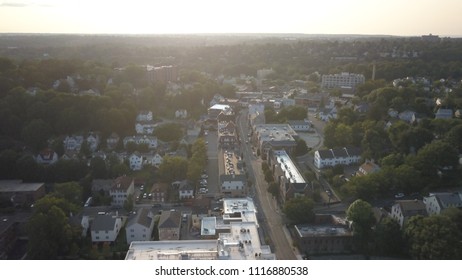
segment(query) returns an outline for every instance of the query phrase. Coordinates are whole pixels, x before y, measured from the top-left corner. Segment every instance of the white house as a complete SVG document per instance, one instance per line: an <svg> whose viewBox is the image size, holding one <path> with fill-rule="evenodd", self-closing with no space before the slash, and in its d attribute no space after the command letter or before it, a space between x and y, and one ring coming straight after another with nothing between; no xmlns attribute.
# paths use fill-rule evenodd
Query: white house
<svg viewBox="0 0 462 280"><path fill-rule="evenodd" d="M84 140L84 137L80 135L73 135L71 136L65 136L67 137L63 140L64 150L67 151L80 151L81 146Z"/></svg>
<svg viewBox="0 0 462 280"><path fill-rule="evenodd" d="M121 176L114 180L114 181L110 190L109 189L109 194L112 198L111 205L117 207L123 207L125 202L134 194L134 179L130 177L125 176Z"/></svg>
<svg viewBox="0 0 462 280"><path fill-rule="evenodd" d="M124 148L130 142L132 142L139 145L140 144L147 144L149 148L149 149L153 149L157 148L158 144L158 141L156 137L152 136L142 135L143 136L137 135L135 136L129 136L125 137L123 141L124 143Z"/></svg>
<svg viewBox="0 0 462 280"><path fill-rule="evenodd" d="M91 226L91 236L92 242L114 242L116 239L123 225L122 222L122 218L117 216L115 218L111 215L97 215L94 219Z"/></svg>
<svg viewBox="0 0 462 280"><path fill-rule="evenodd" d="M153 115L152 111L141 111L137 116L136 121L140 122L147 121L152 121L153 119Z"/></svg>
<svg viewBox="0 0 462 280"><path fill-rule="evenodd" d="M136 152L135 152L129 156L129 163L130 169L135 171L137 170L141 170L143 166L143 157L140 153Z"/></svg>
<svg viewBox="0 0 462 280"><path fill-rule="evenodd" d="M455 193L431 193L427 196L423 198L423 203L425 204L427 213L430 215L440 214L442 210L452 207L458 208L462 208L462 194L457 192Z"/></svg>
<svg viewBox="0 0 462 280"><path fill-rule="evenodd" d="M162 163L163 161L163 157L158 153L156 153L151 159L151 163L153 166L158 168Z"/></svg>
<svg viewBox="0 0 462 280"><path fill-rule="evenodd" d="M329 119L336 119L337 117L337 110L335 106L334 108L330 109L331 108L327 108L321 111L320 111L318 115L320 120L328 122L327 121L331 120Z"/></svg>
<svg viewBox="0 0 462 280"><path fill-rule="evenodd" d="M175 114L175 118L186 119L188 115L187 110L183 109L180 109L176 111Z"/></svg>
<svg viewBox="0 0 462 280"><path fill-rule="evenodd" d="M51 149L49 148L45 148L39 153L35 159L38 164L49 165L54 163L58 161L58 154Z"/></svg>
<svg viewBox="0 0 462 280"><path fill-rule="evenodd" d="M156 124L153 122L139 122L135 124L135 129L138 134L153 134L154 131L156 127Z"/></svg>
<svg viewBox="0 0 462 280"><path fill-rule="evenodd" d="M405 223L410 217L418 215L427 216L426 206L422 201L418 200L401 200L396 202L392 207L390 216L400 224L401 228L403 227Z"/></svg>
<svg viewBox="0 0 462 280"><path fill-rule="evenodd" d="M154 228L154 216L152 212L147 208L140 208L136 214L130 217L125 228L126 232L126 236L127 244L129 244L133 241L147 241L151 240L152 233Z"/></svg>
<svg viewBox="0 0 462 280"><path fill-rule="evenodd" d="M92 152L96 151L100 142L100 138L98 134L94 133L89 133L88 137L86 139L87 142L89 147Z"/></svg>
<svg viewBox="0 0 462 280"><path fill-rule="evenodd" d="M179 198L180 200L194 198L194 187L185 180L180 182L179 183L178 189L179 193Z"/></svg>
<svg viewBox="0 0 462 280"><path fill-rule="evenodd" d="M359 149L353 147L347 148L340 148L325 150L317 150L314 155L314 165L319 169L330 166L343 165L347 165L355 163L359 163L361 158L361 154Z"/></svg>
<svg viewBox="0 0 462 280"><path fill-rule="evenodd" d="M245 175L225 174L221 175L220 176L221 192L226 195L237 196L245 196L246 194L246 184L247 180Z"/></svg>
<svg viewBox="0 0 462 280"><path fill-rule="evenodd" d="M305 120L292 120L288 121L289 125L291 126L294 131L299 132L307 132L311 130L311 124L308 119L303 119Z"/></svg>

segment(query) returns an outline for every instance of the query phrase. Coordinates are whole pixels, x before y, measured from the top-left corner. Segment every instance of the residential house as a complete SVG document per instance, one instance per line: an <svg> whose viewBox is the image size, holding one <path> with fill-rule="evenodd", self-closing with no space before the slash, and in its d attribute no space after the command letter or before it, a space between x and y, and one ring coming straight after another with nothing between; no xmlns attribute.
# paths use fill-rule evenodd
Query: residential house
<svg viewBox="0 0 462 280"><path fill-rule="evenodd" d="M361 158L361 154L360 149L353 147L343 147L345 148L340 148L325 150L319 150L315 151L314 158L314 164L318 169L324 168L329 166L344 165L348 165L356 163L360 163L359 162Z"/></svg>
<svg viewBox="0 0 462 280"><path fill-rule="evenodd" d="M152 111L140 111L136 118L136 121L140 122L144 122L148 121L148 122L153 120L153 115Z"/></svg>
<svg viewBox="0 0 462 280"><path fill-rule="evenodd" d="M186 119L188 115L187 110L183 109L180 109L176 111L175 114L175 118L180 119Z"/></svg>
<svg viewBox="0 0 462 280"><path fill-rule="evenodd" d="M331 108L326 108L320 111L318 115L319 119L326 122L330 120L331 119L336 119L337 117L337 108L335 107Z"/></svg>
<svg viewBox="0 0 462 280"><path fill-rule="evenodd" d="M135 171L137 170L141 170L143 166L143 156L138 152L133 152L129 157L129 163L130 169Z"/></svg>
<svg viewBox="0 0 462 280"><path fill-rule="evenodd" d="M180 200L194 198L194 186L187 181L188 180L182 180L184 181L174 182L175 183L176 183L178 187L179 197Z"/></svg>
<svg viewBox="0 0 462 280"><path fill-rule="evenodd" d="M417 114L413 111L407 110L398 114L398 117L399 119L408 123L413 123L417 120L416 115Z"/></svg>
<svg viewBox="0 0 462 280"><path fill-rule="evenodd" d="M388 116L392 117L393 118L398 118L399 114L400 113L396 110L392 108L388 109Z"/></svg>
<svg viewBox="0 0 462 280"><path fill-rule="evenodd" d="M158 225L159 241L168 240L180 240L181 217L180 212L172 210L173 211L162 211L159 221Z"/></svg>
<svg viewBox="0 0 462 280"><path fill-rule="evenodd" d="M95 152L97 149L100 142L100 136L96 133L91 132L86 139L87 142L90 150L93 152Z"/></svg>
<svg viewBox="0 0 462 280"><path fill-rule="evenodd" d="M91 191L94 192L103 192L109 194L110 189L113 187L114 180L108 179L94 179L92 182L91 187Z"/></svg>
<svg viewBox="0 0 462 280"><path fill-rule="evenodd" d="M67 151L74 151L79 152L82 144L84 140L84 137L80 135L74 135L70 136L65 136L67 137L63 140L64 150Z"/></svg>
<svg viewBox="0 0 462 280"><path fill-rule="evenodd" d="M351 253L353 250L353 233L349 228L345 220L333 215L327 214L316 214L314 223L308 224L294 225L295 233L294 238L297 242L299 251L308 255L327 254L338 254Z"/></svg>
<svg viewBox="0 0 462 280"><path fill-rule="evenodd" d="M360 114L364 114L368 112L369 111L369 107L370 107L368 103L362 103L354 106L354 111Z"/></svg>
<svg viewBox="0 0 462 280"><path fill-rule="evenodd" d="M58 155L56 152L49 148L44 148L46 149L41 150L39 154L37 155L35 159L38 164L46 165L50 165L58 161Z"/></svg>
<svg viewBox="0 0 462 280"><path fill-rule="evenodd" d="M163 157L158 153L156 153L151 159L151 165L157 168L161 165L163 161Z"/></svg>
<svg viewBox="0 0 462 280"><path fill-rule="evenodd" d="M111 135L107 138L106 142L108 149L115 149L117 146L120 140L120 138L118 134L116 133L111 133Z"/></svg>
<svg viewBox="0 0 462 280"><path fill-rule="evenodd" d="M366 162L365 162L361 165L356 173L356 176L362 176L367 175L380 171L380 167L372 161L366 160Z"/></svg>
<svg viewBox="0 0 462 280"><path fill-rule="evenodd" d="M247 193L247 179L245 175L241 174L235 175L237 174L223 174L221 175L220 176L220 183L221 191L224 195L229 196L235 197L240 196L245 196Z"/></svg>
<svg viewBox="0 0 462 280"><path fill-rule="evenodd" d="M308 132L312 130L312 126L310 121L307 119L303 119L305 120L289 120L288 123L294 131L299 132Z"/></svg>
<svg viewBox="0 0 462 280"><path fill-rule="evenodd" d="M151 149L156 149L158 145L158 142L157 137L144 135L138 135L134 136L129 136L125 137L123 141L124 142L124 146L126 149L126 145L131 142L137 144L137 145L144 144L148 145L148 148Z"/></svg>
<svg viewBox="0 0 462 280"><path fill-rule="evenodd" d="M136 133L141 134L153 134L155 129L157 126L158 125L154 122L150 121L146 121L142 122L137 122L135 125L135 129Z"/></svg>
<svg viewBox="0 0 462 280"><path fill-rule="evenodd" d="M444 210L451 207L458 208L462 208L462 193L457 192L453 193L445 192L440 193L431 193L427 196L423 198L423 203L425 204L428 215L432 215L439 214Z"/></svg>
<svg viewBox="0 0 462 280"><path fill-rule="evenodd" d="M125 202L134 194L134 181L132 177L124 176L120 176L113 181L112 187L109 192L109 193L112 198L111 205L114 206L119 207L123 207Z"/></svg>
<svg viewBox="0 0 462 280"><path fill-rule="evenodd" d="M147 208L140 208L135 215L130 217L125 228L126 232L126 236L127 244L129 244L133 241L147 241L151 240L152 233L154 228L154 223L155 221L153 213Z"/></svg>
<svg viewBox="0 0 462 280"><path fill-rule="evenodd" d="M452 119L454 114L452 109L445 109L442 108L438 109L435 115L435 119Z"/></svg>
<svg viewBox="0 0 462 280"><path fill-rule="evenodd" d="M120 216L104 215L97 215L94 219L91 224L91 236L92 242L113 242L116 240L119 233L123 225L122 223L122 219Z"/></svg>
<svg viewBox="0 0 462 280"><path fill-rule="evenodd" d="M154 183L151 189L152 199L153 202L166 202L168 199L168 185L164 183Z"/></svg>
<svg viewBox="0 0 462 280"><path fill-rule="evenodd" d="M422 201L418 200L401 200L396 202L392 207L390 216L400 224L401 228L403 227L405 223L410 217L418 215L427 216L426 205Z"/></svg>

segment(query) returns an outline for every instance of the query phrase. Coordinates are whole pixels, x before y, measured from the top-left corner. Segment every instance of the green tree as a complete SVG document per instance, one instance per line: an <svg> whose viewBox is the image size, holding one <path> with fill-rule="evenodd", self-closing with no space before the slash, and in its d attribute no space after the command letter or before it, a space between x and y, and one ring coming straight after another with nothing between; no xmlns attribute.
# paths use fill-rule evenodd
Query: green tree
<svg viewBox="0 0 462 280"><path fill-rule="evenodd" d="M155 132L154 130L154 135L159 138L159 140L166 142L176 141L180 140L183 135L183 130L181 125L180 124L172 123L168 123L160 126L156 128Z"/></svg>
<svg viewBox="0 0 462 280"><path fill-rule="evenodd" d="M374 240L375 248L374 252L381 256L386 256L397 257L403 255L404 242L400 226L396 221L386 216L375 228L374 233Z"/></svg>
<svg viewBox="0 0 462 280"><path fill-rule="evenodd" d="M294 151L294 155L296 156L300 156L304 155L308 152L308 148L305 141L303 139L300 139L296 140L296 146Z"/></svg>
<svg viewBox="0 0 462 280"><path fill-rule="evenodd" d="M28 246L28 258L33 259L52 260L62 256L65 256L68 252L72 243L72 230L67 218L63 210L53 204L47 212L37 212L28 221L27 227L29 239Z"/></svg>
<svg viewBox="0 0 462 280"><path fill-rule="evenodd" d="M82 196L83 188L76 182L66 182L68 183L55 184L54 187L54 191L51 195L58 198L62 198L74 205L77 206L81 205L82 201L83 201Z"/></svg>
<svg viewBox="0 0 462 280"><path fill-rule="evenodd" d="M279 185L275 182L271 182L268 187L267 190L270 194L271 193L274 198L275 198L279 197Z"/></svg>
<svg viewBox="0 0 462 280"><path fill-rule="evenodd" d="M96 179L103 179L107 178L108 174L108 172L105 160L99 157L95 157L90 160L90 168L92 177Z"/></svg>
<svg viewBox="0 0 462 280"><path fill-rule="evenodd" d="M163 158L162 164L159 167L158 172L163 182L170 183L177 180L185 180L187 175L188 161L184 158L176 156L167 156Z"/></svg>
<svg viewBox="0 0 462 280"><path fill-rule="evenodd" d="M406 223L404 229L404 233L408 244L410 256L415 259L431 260L458 259L462 258L462 245L460 241L462 237L461 234L456 225L450 218L444 215L434 215L429 217L415 216L410 218Z"/></svg>
<svg viewBox="0 0 462 280"><path fill-rule="evenodd" d="M40 119L37 119L32 121L22 129L22 139L31 147L35 150L38 151L43 148L47 146L47 139L50 137L52 130L49 124L44 121Z"/></svg>
<svg viewBox="0 0 462 280"><path fill-rule="evenodd" d="M353 229L353 233L356 243L356 245L360 252L364 253L368 252L369 243L372 237L372 228L376 221L372 210L372 206L368 202L358 199L351 204L347 210L347 219L352 222Z"/></svg>
<svg viewBox="0 0 462 280"><path fill-rule="evenodd" d="M314 206L314 202L310 198L304 197L297 197L286 202L283 209L284 213L290 221L294 224L309 223L313 223L315 215L313 211Z"/></svg>

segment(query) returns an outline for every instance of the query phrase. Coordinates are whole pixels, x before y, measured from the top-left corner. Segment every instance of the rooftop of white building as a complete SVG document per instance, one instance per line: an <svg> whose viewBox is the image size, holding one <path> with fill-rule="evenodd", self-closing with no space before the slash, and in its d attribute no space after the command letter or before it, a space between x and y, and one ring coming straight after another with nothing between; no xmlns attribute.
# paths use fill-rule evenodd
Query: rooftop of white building
<svg viewBox="0 0 462 280"><path fill-rule="evenodd" d="M295 164L294 164L289 156L285 150L278 150L273 152L278 163L285 174L285 177L290 180L291 183L306 183L303 177L300 173Z"/></svg>

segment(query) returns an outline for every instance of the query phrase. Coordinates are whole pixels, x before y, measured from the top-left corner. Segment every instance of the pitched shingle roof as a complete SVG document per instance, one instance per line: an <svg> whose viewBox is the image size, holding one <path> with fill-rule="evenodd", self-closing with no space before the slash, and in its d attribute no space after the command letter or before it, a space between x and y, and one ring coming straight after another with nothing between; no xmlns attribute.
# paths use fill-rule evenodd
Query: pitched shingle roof
<svg viewBox="0 0 462 280"><path fill-rule="evenodd" d="M158 226L159 229L166 228L179 228L181 223L181 216L179 212L177 211L163 211L160 218Z"/></svg>
<svg viewBox="0 0 462 280"><path fill-rule="evenodd" d="M97 215L94 219L92 223L91 229L94 231L106 231L114 230L116 219L110 215Z"/></svg>
<svg viewBox="0 0 462 280"><path fill-rule="evenodd" d="M150 228L152 221L152 216L149 209L147 208L142 208L138 210L137 214L130 219L127 225L128 226L130 226L134 224L140 224L148 228Z"/></svg>

